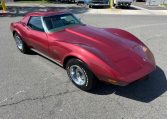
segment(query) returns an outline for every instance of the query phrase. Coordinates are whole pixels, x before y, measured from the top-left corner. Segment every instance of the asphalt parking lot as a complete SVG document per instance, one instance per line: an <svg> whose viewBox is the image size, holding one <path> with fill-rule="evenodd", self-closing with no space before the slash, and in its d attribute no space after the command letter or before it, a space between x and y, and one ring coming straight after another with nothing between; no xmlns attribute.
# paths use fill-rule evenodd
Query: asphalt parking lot
<svg viewBox="0 0 167 119"><path fill-rule="evenodd" d="M78 14L77 16L81 18L83 22L87 23L87 24L99 27L113 27L125 29L134 34L144 42L151 50L154 53L157 65L157 69L151 73L149 80L142 80L128 86L124 87L102 84L97 87L97 89L89 93L82 91L77 88L70 82L64 69L52 62L39 55L34 53L31 55L26 55L19 52L16 47L9 28L10 22L17 21L22 17L1 17L0 20L0 119L81 119L146 119L167 119L167 81L166 77L167 73L167 33L167 16L140 16L142 15L135 16L121 15L123 16L115 15L88 15Z"/></svg>

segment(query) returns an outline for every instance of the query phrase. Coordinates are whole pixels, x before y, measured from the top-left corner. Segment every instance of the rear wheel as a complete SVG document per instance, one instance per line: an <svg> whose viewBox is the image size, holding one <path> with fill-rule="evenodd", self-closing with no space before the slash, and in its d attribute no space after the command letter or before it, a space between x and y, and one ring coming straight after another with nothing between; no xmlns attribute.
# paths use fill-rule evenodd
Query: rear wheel
<svg viewBox="0 0 167 119"><path fill-rule="evenodd" d="M93 74L89 69L85 63L78 59L72 59L68 61L66 67L67 73L72 82L79 88L86 91L90 90L94 88L95 88L95 87L97 80Z"/></svg>
<svg viewBox="0 0 167 119"><path fill-rule="evenodd" d="M14 37L16 44L17 48L23 53L25 54L28 53L29 49L28 47L24 42L18 33L14 33Z"/></svg>

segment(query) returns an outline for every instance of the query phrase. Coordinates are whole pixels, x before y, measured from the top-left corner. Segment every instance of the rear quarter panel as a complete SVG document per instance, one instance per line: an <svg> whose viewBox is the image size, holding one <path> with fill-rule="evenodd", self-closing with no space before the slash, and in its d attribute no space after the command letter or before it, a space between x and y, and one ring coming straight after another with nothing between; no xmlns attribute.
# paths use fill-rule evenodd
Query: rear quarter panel
<svg viewBox="0 0 167 119"><path fill-rule="evenodd" d="M25 26L28 22L29 18L29 16L27 15L21 19L21 21L16 22L12 22L10 25L11 32L13 33L14 31L18 33L23 39L24 40L23 26L23 23Z"/></svg>

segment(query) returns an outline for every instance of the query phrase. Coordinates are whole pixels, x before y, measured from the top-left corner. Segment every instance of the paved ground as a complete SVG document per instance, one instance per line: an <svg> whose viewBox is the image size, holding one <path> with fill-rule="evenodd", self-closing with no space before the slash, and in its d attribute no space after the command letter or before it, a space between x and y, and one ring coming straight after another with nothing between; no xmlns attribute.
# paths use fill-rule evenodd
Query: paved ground
<svg viewBox="0 0 167 119"><path fill-rule="evenodd" d="M0 119L80 119L78 118L87 119L151 119L163 119L167 118L167 81L166 77L167 73L167 46L166 48L167 40L167 16L140 16L98 15L94 15L78 14L77 16L82 18L82 21L90 25L101 27L113 27L125 29L134 34L147 44L154 54L157 64L157 70L152 73L149 80L140 81L125 87L121 87L110 85L100 84L97 89L90 93L82 91L77 88L70 82L64 69L50 61L36 54L28 55L23 54L18 51L9 29L9 26L11 22L19 20L22 17L4 17L0 18L0 83Z"/></svg>

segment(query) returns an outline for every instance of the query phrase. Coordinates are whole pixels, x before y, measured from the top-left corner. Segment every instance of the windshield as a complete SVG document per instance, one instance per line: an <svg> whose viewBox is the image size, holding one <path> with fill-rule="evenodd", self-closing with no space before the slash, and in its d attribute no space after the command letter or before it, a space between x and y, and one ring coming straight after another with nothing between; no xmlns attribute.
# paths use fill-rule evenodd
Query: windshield
<svg viewBox="0 0 167 119"><path fill-rule="evenodd" d="M77 25L82 23L75 17L71 14L59 14L61 15L57 15L51 16L43 17L44 22L49 32L54 32L62 30L70 26L72 26Z"/></svg>

